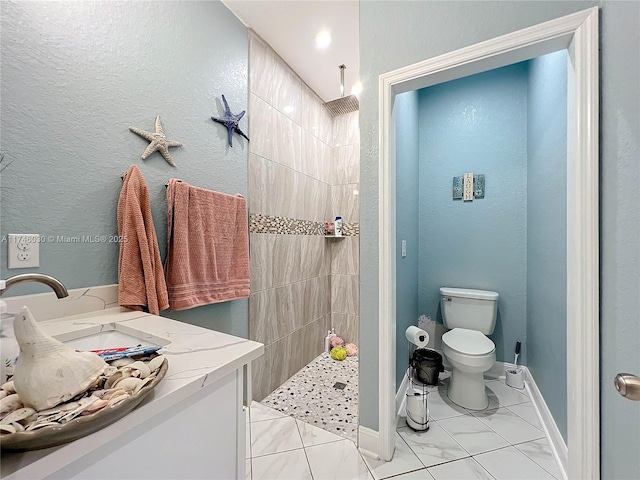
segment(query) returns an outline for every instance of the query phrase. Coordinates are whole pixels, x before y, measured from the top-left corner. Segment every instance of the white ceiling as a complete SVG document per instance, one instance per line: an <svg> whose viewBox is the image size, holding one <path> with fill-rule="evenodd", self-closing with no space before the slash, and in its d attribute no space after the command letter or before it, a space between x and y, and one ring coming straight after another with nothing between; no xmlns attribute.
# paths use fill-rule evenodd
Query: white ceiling
<svg viewBox="0 0 640 480"><path fill-rule="evenodd" d="M340 74L338 66L344 63L347 67L345 74L345 95L349 95L352 88L359 80L359 0L222 0L225 5L247 26L257 32L284 60L323 101L329 101L340 97ZM318 50L315 45L316 34L322 30L328 30L332 38L331 44L324 50Z"/></svg>

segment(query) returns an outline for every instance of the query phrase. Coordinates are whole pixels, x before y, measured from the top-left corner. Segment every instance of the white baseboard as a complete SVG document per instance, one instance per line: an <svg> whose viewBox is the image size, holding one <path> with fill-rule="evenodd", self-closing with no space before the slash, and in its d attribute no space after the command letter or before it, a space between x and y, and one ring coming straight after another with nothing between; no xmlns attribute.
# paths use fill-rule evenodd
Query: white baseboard
<svg viewBox="0 0 640 480"><path fill-rule="evenodd" d="M525 388L529 395L540 420L544 432L549 441L552 452L559 466L564 479L567 480L568 460L568 448L557 426L531 373L527 367L523 367L525 376Z"/></svg>
<svg viewBox="0 0 640 480"><path fill-rule="evenodd" d="M380 440L379 439L379 432L369 428L360 425L358 428L358 450L364 455L373 459L379 460L380 458L378 453Z"/></svg>

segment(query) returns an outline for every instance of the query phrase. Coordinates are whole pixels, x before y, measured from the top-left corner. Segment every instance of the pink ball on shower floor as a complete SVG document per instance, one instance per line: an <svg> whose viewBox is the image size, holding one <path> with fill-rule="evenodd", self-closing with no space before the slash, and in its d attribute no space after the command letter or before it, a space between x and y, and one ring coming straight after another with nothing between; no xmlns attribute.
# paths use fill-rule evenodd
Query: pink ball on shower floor
<svg viewBox="0 0 640 480"><path fill-rule="evenodd" d="M347 356L357 356L358 354L358 349L356 345L352 343L350 343L345 345L345 348L347 352Z"/></svg>

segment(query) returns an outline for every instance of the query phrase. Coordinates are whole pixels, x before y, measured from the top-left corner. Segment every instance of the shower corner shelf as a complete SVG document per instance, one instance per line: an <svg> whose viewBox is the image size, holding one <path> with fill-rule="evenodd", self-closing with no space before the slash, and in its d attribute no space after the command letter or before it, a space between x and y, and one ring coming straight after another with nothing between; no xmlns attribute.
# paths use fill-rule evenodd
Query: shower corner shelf
<svg viewBox="0 0 640 480"><path fill-rule="evenodd" d="M343 239L347 237L344 235L339 236L333 235L324 235L324 238L331 239Z"/></svg>

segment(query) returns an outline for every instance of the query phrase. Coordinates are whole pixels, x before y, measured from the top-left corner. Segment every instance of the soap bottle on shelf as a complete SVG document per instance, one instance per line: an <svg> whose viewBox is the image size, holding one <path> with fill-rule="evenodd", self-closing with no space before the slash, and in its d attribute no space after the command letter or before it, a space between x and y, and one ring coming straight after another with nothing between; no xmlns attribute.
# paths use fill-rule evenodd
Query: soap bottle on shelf
<svg viewBox="0 0 640 480"><path fill-rule="evenodd" d="M338 216L335 219L335 231L334 236L338 237L342 236L342 230L343 224L342 217Z"/></svg>
<svg viewBox="0 0 640 480"><path fill-rule="evenodd" d="M329 353L331 349L331 345L330 342L332 338L336 336L336 335L333 328L329 330L327 335L325 338L325 347L324 351L328 353Z"/></svg>

